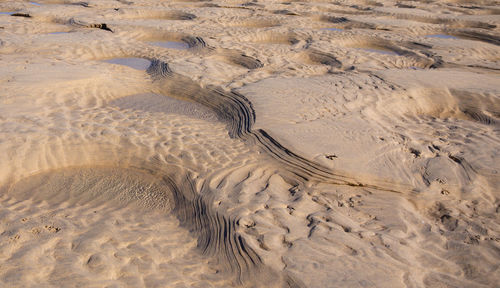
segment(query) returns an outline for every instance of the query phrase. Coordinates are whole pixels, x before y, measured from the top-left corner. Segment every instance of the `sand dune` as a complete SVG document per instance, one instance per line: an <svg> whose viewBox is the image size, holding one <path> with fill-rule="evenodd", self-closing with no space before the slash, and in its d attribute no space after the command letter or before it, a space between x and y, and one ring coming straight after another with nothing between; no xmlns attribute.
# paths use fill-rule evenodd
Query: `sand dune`
<svg viewBox="0 0 500 288"><path fill-rule="evenodd" d="M495 287L500 280L499 259L500 113L498 1L375 1L369 0L331 1L184 1L123 0L41 1L4 1L0 3L0 199L0 286L13 287Z"/></svg>

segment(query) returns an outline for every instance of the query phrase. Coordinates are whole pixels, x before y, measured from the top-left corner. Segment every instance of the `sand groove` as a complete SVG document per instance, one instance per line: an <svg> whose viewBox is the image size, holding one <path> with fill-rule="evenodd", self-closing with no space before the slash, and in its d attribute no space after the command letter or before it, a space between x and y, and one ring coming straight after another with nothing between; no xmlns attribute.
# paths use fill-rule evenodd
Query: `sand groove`
<svg viewBox="0 0 500 288"><path fill-rule="evenodd" d="M200 37L186 36L181 38L182 41L188 44L190 48L200 48L198 49L205 48L212 49L211 47L207 45L205 41Z"/></svg>
<svg viewBox="0 0 500 288"><path fill-rule="evenodd" d="M322 52L313 50L306 53L306 54L309 60L315 63L331 66L333 68L340 68L343 64L334 57L335 56Z"/></svg>
<svg viewBox="0 0 500 288"><path fill-rule="evenodd" d="M229 62L248 69L253 69L262 68L263 66L262 62L259 60L252 57L248 56L243 53L236 51L225 51L221 53L225 59L226 58Z"/></svg>

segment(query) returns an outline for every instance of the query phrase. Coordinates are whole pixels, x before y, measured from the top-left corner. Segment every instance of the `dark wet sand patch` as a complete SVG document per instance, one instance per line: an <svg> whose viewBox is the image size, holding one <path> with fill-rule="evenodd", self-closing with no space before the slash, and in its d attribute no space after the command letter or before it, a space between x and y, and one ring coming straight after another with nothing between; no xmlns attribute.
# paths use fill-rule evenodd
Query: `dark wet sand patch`
<svg viewBox="0 0 500 288"><path fill-rule="evenodd" d="M145 70L151 65L151 61L143 58L129 57L127 58L116 58L105 60L103 60L104 62L112 64L115 64L127 66L137 70Z"/></svg>
<svg viewBox="0 0 500 288"><path fill-rule="evenodd" d="M160 47L164 48L180 50L184 50L189 48L189 44L184 42L172 41L155 41L153 42L149 42L151 45Z"/></svg>

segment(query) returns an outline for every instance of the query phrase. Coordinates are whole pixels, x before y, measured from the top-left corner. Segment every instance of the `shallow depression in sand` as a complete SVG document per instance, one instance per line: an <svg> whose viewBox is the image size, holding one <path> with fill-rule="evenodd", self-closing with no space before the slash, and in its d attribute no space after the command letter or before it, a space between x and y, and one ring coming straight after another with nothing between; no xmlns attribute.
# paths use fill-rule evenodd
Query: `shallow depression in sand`
<svg viewBox="0 0 500 288"><path fill-rule="evenodd" d="M57 169L29 176L13 184L1 198L0 214L10 213L0 224L0 250L0 262L9 264L0 268L0 279L9 281L12 286L21 287L34 279L57 287L177 287L174 283L182 283L189 287L230 287L227 278L218 273L219 266L213 265L196 249L197 241L179 222L171 212L174 207L172 188L162 179L142 169L131 168L90 166ZM38 255L42 249L45 256ZM42 271L33 277L35 271Z"/></svg>
<svg viewBox="0 0 500 288"><path fill-rule="evenodd" d="M185 101L158 94L149 93L132 95L117 99L110 102L109 105L117 107L121 109L127 109L138 110L148 112L160 112L158 113L185 115L194 118L212 121L217 121L217 115L210 109L198 103Z"/></svg>
<svg viewBox="0 0 500 288"><path fill-rule="evenodd" d="M381 54L395 56L399 56L401 55L393 51L389 50L380 49L372 48L357 48L364 51L376 53Z"/></svg>
<svg viewBox="0 0 500 288"><path fill-rule="evenodd" d="M189 48L189 46L188 44L184 42L172 41L157 41L148 43L152 45L164 48L180 50L184 50Z"/></svg>
<svg viewBox="0 0 500 288"><path fill-rule="evenodd" d="M102 60L108 63L122 65L130 67L137 70L145 70L150 66L151 62L151 61L148 60L143 58L130 57L126 58L115 58L106 60Z"/></svg>
<svg viewBox="0 0 500 288"><path fill-rule="evenodd" d="M134 202L145 208L170 211L174 205L173 197L167 186L162 184L162 180L138 169L106 167L76 167L45 172L33 175L16 182L8 190L8 194L18 199L31 199L35 201L46 201L51 204L58 204L66 203L70 205L99 204L106 202L122 205Z"/></svg>

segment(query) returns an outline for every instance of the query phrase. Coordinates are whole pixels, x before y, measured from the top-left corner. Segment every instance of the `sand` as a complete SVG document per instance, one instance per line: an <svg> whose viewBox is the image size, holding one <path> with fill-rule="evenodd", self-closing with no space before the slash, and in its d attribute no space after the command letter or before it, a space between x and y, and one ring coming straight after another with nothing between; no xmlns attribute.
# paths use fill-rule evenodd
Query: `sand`
<svg viewBox="0 0 500 288"><path fill-rule="evenodd" d="M500 281L500 6L499 1L390 1L215 1L95 0L86 1L38 0L0 2L0 266L0 287L496 287Z"/></svg>

